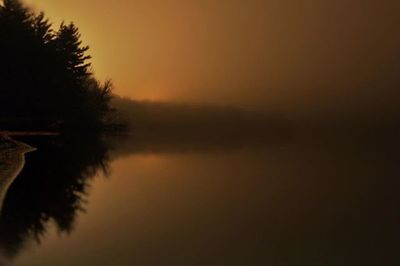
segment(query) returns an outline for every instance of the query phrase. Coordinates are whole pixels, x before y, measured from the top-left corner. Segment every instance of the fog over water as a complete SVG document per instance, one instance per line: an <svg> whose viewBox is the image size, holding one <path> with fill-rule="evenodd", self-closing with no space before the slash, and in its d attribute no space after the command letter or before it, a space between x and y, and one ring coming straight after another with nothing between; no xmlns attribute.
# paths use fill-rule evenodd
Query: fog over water
<svg viewBox="0 0 400 266"><path fill-rule="evenodd" d="M101 265L178 266L323 266L398 266L400 261L400 171L399 167L400 103L400 1L330 0L86 0L25 0L37 10L45 10L56 26L63 20L75 22L79 27L75 37L82 33L82 40L91 46L94 74L101 79L112 78L115 86L111 100L111 83L84 82L85 86L78 86L91 72L69 80L70 71L58 76L48 74L54 68L48 64L43 72L33 64L28 69L37 69L46 86L35 85L8 68L15 60L11 52L2 71L12 77L5 87L15 96L13 103L3 99L4 117L0 117L0 266L97 266ZM41 95L51 94L42 114L42 96L29 98L36 88L46 88ZM45 119L31 119L32 111L26 103L32 104ZM42 45L60 51L69 50L59 46L44 41ZM42 60L27 53L23 58L35 63ZM74 94L66 98L54 90L53 81L65 95ZM18 88L30 95L20 101ZM60 106L60 115L51 113ZM32 71L20 71L33 77ZM19 110L27 117L18 117Z"/></svg>

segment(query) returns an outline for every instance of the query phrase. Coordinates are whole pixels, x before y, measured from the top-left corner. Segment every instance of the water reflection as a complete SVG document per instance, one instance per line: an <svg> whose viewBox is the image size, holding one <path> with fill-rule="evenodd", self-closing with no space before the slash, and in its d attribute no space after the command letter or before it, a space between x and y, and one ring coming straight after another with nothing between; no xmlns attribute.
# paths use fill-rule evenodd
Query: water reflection
<svg viewBox="0 0 400 266"><path fill-rule="evenodd" d="M14 163L1 172L2 176L10 178L19 174L8 190L0 219L0 248L3 259L12 259L23 249L26 242L32 239L40 242L44 236L50 221L54 222L60 232L69 233L73 230L78 214L85 210L85 200L91 179L100 171L107 173L108 169L108 149L104 141L99 137L94 136L88 137L80 136L71 138L49 137L38 137L22 138L27 143L34 144L38 149L35 153L27 154L27 163L23 170L19 173L23 165L22 153L14 153Z"/></svg>
<svg viewBox="0 0 400 266"><path fill-rule="evenodd" d="M162 153L185 153L230 151L250 146L255 147L275 143L279 143L288 136L278 137L276 133L266 134L271 138L271 142L265 142L266 135L252 134L252 138L245 134L229 134L225 135L209 133L210 134L180 134L172 133L156 134L148 132L138 132L134 134L118 136L68 136L68 138L57 136L21 136L16 138L37 147L35 153L27 156L27 162L25 166L25 153L31 151L28 145L20 143L20 147L12 152L5 151L1 154L0 176L3 183L4 205L0 218L0 264L13 259L24 249L29 241L33 240L39 243L44 239L51 222L55 223L59 232L69 234L73 232L75 223L80 213L85 211L85 206L91 181L99 172L108 175L110 158L115 159L133 154Z"/></svg>
<svg viewBox="0 0 400 266"><path fill-rule="evenodd" d="M171 131L163 130L161 134L159 131L136 131L129 134L109 137L108 141L113 144L113 159L127 156L135 154L152 154L195 153L202 153L229 152L246 149L262 149L280 146L292 138L293 131L285 129L275 129L255 131L231 131L223 132L210 129L201 131L189 130L178 131L174 130Z"/></svg>
<svg viewBox="0 0 400 266"><path fill-rule="evenodd" d="M62 251L55 251L64 263L54 260L46 263L43 259L55 255L47 249L34 264L30 255L25 256L22 265L59 265L283 265L287 266L310 265L348 266L361 265L395 265L400 259L398 252L400 209L398 154L400 143L396 137L335 135L296 137L285 134L277 136L226 136L154 135L136 133L130 136L65 140L45 139L24 140L40 148L34 153L28 154L25 168L9 189L0 221L0 245L6 255L12 257L24 250L24 244L30 239L46 241L44 234L50 221L54 221L59 231L78 235L76 239L65 244L75 256L64 258ZM98 172L109 172L112 167L111 179L103 188L95 187L104 194L91 199L97 211L79 216L88 198L88 188ZM89 219L78 227L74 227L77 220L84 220ZM53 238L53 245L59 240Z"/></svg>

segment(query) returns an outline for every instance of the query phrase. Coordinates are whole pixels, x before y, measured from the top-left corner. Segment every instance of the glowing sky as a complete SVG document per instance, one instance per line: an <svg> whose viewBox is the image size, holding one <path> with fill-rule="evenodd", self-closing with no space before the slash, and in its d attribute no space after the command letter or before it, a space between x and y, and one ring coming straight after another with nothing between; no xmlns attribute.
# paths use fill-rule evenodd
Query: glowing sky
<svg viewBox="0 0 400 266"><path fill-rule="evenodd" d="M116 93L138 99L151 99L210 102L278 107L316 104L325 105L333 98L344 105L355 98L368 103L375 92L373 88L384 81L392 86L398 80L395 71L399 65L400 26L400 1L384 0L380 1L350 0L171 0L121 0L117 1L101 0L26 0L40 10L45 10L50 19L57 24L63 19L75 22L80 28L85 42L91 46L91 52L96 73L101 79L112 78L116 86ZM392 99L389 90L385 95Z"/></svg>

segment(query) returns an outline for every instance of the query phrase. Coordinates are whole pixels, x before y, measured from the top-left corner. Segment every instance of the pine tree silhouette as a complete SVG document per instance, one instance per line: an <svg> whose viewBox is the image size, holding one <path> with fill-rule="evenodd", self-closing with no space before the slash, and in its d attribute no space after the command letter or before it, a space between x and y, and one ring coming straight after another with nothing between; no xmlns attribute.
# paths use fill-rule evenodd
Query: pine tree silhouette
<svg viewBox="0 0 400 266"><path fill-rule="evenodd" d="M0 8L0 49L1 53L0 68L0 127L7 129L14 127L22 129L46 129L57 124L56 130L64 130L82 128L88 129L101 127L107 114L111 109L109 105L112 86L110 81L102 84L96 80L91 70L90 55L87 53L90 47L82 45L81 36L77 27L72 23L62 23L56 31L43 12L36 14L26 7L18 0L4 0Z"/></svg>

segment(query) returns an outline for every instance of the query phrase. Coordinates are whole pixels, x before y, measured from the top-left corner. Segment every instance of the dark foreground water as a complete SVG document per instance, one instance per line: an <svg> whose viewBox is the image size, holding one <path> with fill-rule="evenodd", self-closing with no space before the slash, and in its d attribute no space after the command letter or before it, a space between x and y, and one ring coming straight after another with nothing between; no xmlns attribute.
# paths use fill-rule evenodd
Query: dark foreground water
<svg viewBox="0 0 400 266"><path fill-rule="evenodd" d="M174 266L208 265L351 266L395 266L400 264L400 179L398 143L394 140L351 137L299 137L271 140L230 138L202 139L168 138L144 138L134 136L123 139L110 138L106 141L98 139L60 141L56 138L32 138L24 140L37 147L37 151L27 154L24 168L8 190L0 218L0 261L5 265L73 265L92 266L105 265Z"/></svg>

